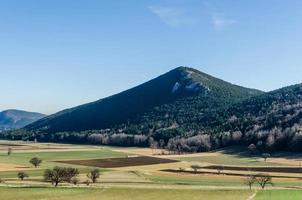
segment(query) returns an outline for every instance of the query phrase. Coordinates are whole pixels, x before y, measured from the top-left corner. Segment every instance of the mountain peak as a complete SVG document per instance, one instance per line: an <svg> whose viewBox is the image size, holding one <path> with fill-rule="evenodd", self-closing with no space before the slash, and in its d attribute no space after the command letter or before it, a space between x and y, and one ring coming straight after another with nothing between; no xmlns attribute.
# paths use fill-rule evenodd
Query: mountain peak
<svg viewBox="0 0 302 200"><path fill-rule="evenodd" d="M199 102L203 102L199 105L200 112L208 106L217 102L217 105L223 105L230 102L234 102L261 93L260 91L237 86L216 78L192 68L180 66L158 77L140 85L112 96L90 103L62 111L38 121L26 127L27 130L43 130L43 132L77 131L86 130L107 129L105 128L115 127L133 120L138 119L153 112L157 108L166 105L174 105L174 107L180 107L188 99L193 98L197 98Z"/></svg>

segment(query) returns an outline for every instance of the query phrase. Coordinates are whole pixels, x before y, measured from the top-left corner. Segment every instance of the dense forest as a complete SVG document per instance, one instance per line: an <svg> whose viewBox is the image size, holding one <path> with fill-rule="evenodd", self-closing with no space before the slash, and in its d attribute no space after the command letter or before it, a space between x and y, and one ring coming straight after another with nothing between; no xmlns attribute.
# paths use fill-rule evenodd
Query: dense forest
<svg viewBox="0 0 302 200"><path fill-rule="evenodd" d="M19 130L0 133L0 138L59 142L82 143L127 146L150 146L154 148L165 148L178 153L207 151L236 144L242 144L253 147L260 152L270 152L276 150L302 151L302 84L296 85L265 93L255 90L245 88L228 83L192 69L181 67L147 83L112 97L65 111L43 119L24 128ZM87 116L95 119L87 124L85 122ZM96 123L90 128L84 128L91 123ZM74 124L75 130L70 129ZM101 109L96 111L92 109Z"/></svg>

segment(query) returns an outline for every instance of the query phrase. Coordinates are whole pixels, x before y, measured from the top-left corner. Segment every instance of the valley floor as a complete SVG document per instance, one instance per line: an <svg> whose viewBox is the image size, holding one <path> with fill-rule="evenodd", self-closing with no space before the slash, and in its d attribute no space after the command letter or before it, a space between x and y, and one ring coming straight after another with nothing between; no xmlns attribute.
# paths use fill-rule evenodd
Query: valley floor
<svg viewBox="0 0 302 200"><path fill-rule="evenodd" d="M244 149L238 148L225 149L220 151L206 153L175 155L161 155L164 151L145 148L122 148L85 145L77 145L42 143L32 143L17 141L0 141L0 177L2 181L0 185L0 199L7 200L58 200L99 199L113 200L142 199L146 200L185 199L222 199L227 200L266 199L302 199L302 173L302 169L300 164L302 156L298 154L290 154L282 153L274 155L265 162L261 157L247 155ZM43 174L44 170L55 166L76 167L80 172L79 178L81 182L76 186L62 182L58 188L54 188L51 184L43 181ZM265 169L273 179L274 186L269 186L263 190L255 183L250 191L244 183L247 175L260 173L256 169ZM101 165L102 176L96 184L85 185L87 171ZM28 161L36 155L44 161L38 168L34 168ZM22 171L28 174L29 178L22 181L17 178L17 173ZM193 171L192 164L200 167L197 171ZM12 155L7 155L8 147L12 148ZM219 172L212 167L222 167Z"/></svg>

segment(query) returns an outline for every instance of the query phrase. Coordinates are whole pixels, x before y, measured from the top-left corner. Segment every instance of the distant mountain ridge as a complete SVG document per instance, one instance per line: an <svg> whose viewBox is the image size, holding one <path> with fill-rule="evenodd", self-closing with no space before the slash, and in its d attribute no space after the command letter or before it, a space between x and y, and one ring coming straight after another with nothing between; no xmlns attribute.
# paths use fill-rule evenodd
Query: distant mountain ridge
<svg viewBox="0 0 302 200"><path fill-rule="evenodd" d="M0 130L9 130L21 128L42 118L46 116L46 115L40 113L30 112L19 110L9 109L11 110L7 110L0 112Z"/></svg>
<svg viewBox="0 0 302 200"><path fill-rule="evenodd" d="M25 129L30 131L37 130L45 132L80 131L98 129L104 129L113 127L127 123L137 118L142 117L145 113L152 112L156 107L168 104L172 104L178 101L192 97L197 97L203 100L206 105L199 105L203 109L207 108L207 104L216 104L219 106L251 97L263 93L254 89L250 89L235 85L229 83L206 74L192 68L184 67L180 67L143 84L115 95L90 103L66 110L60 112L42 119L25 127Z"/></svg>

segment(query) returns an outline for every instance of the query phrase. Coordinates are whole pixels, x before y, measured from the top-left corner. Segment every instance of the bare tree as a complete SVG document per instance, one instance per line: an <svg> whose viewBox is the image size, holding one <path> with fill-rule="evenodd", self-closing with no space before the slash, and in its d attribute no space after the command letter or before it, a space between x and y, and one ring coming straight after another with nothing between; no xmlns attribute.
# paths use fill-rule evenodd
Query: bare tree
<svg viewBox="0 0 302 200"><path fill-rule="evenodd" d="M7 154L9 157L12 153L12 148L10 147L8 147Z"/></svg>
<svg viewBox="0 0 302 200"><path fill-rule="evenodd" d="M158 147L158 142L156 141L152 138L150 138L149 141L150 147L152 150L152 154L154 154L154 152Z"/></svg>
<svg viewBox="0 0 302 200"><path fill-rule="evenodd" d="M268 153L263 153L262 156L265 162L267 161L267 157L268 159L271 155Z"/></svg>
<svg viewBox="0 0 302 200"><path fill-rule="evenodd" d="M180 166L178 171L180 172L180 173L185 171L185 169L181 167Z"/></svg>
<svg viewBox="0 0 302 200"><path fill-rule="evenodd" d="M88 187L90 184L90 180L87 180L82 183L86 184Z"/></svg>
<svg viewBox="0 0 302 200"><path fill-rule="evenodd" d="M268 174L258 174L257 176L256 174L256 180L257 182L261 187L263 190L267 184L269 184L273 186L272 179L272 177Z"/></svg>
<svg viewBox="0 0 302 200"><path fill-rule="evenodd" d="M199 169L200 169L202 168L198 165L191 165L191 167L196 175L196 173L197 173Z"/></svg>
<svg viewBox="0 0 302 200"><path fill-rule="evenodd" d="M217 171L218 175L220 175L224 169L224 166L217 166Z"/></svg>
<svg viewBox="0 0 302 200"><path fill-rule="evenodd" d="M248 175L244 180L244 184L250 187L248 188L251 190L252 189L252 185L256 182L256 177L253 175Z"/></svg>
<svg viewBox="0 0 302 200"><path fill-rule="evenodd" d="M100 170L98 169L94 169L90 171L87 175L87 177L93 182L91 183L96 183L98 178L100 177Z"/></svg>
<svg viewBox="0 0 302 200"><path fill-rule="evenodd" d="M65 181L69 183L72 183L72 179L77 177L79 174L79 170L76 168L68 167L70 168L65 168L66 172L64 180Z"/></svg>
<svg viewBox="0 0 302 200"><path fill-rule="evenodd" d="M78 175L78 173L74 173L74 172L78 172L78 170L74 168L70 168L54 167L53 169L49 169L45 170L44 175L44 179L45 181L49 181L57 187L59 183L66 181L70 181L70 180Z"/></svg>

